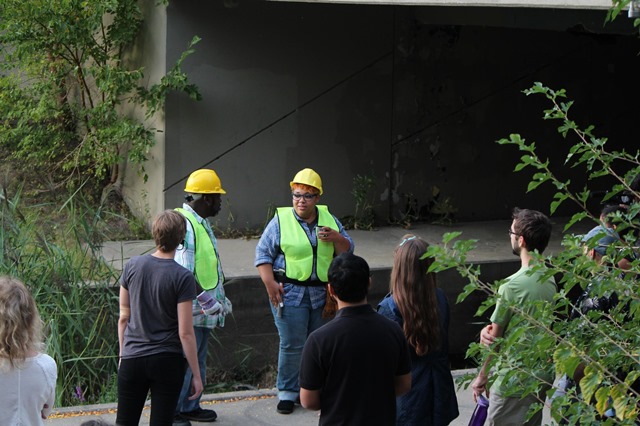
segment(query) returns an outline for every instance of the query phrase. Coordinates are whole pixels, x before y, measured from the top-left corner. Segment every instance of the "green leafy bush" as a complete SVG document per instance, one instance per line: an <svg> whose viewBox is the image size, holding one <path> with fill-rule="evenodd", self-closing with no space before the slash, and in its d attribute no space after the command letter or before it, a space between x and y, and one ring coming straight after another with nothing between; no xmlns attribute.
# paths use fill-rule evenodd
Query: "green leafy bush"
<svg viewBox="0 0 640 426"><path fill-rule="evenodd" d="M143 110L149 118L162 108L166 94L172 90L183 91L194 99L201 99L197 88L189 82L179 67L199 40L196 36L176 64L157 84L145 88L143 68L132 64L141 60L131 48L143 24L142 10L136 0L4 0L0 5L0 128L0 146L15 160L29 163L32 170L39 170L41 184L49 179L56 189L64 185L76 189L82 182L91 181L84 189L99 190L105 185L120 183L119 165L126 159L139 166L142 173L148 150L153 146L155 129L134 116L127 107Z"/></svg>
<svg viewBox="0 0 640 426"><path fill-rule="evenodd" d="M341 218L342 225L348 229L371 230L375 228L375 212L374 210L375 204L372 200L372 190L375 184L374 176L370 175L356 175L353 179L353 188L351 192L354 197L355 203L355 210L354 215L349 215Z"/></svg>
<svg viewBox="0 0 640 426"><path fill-rule="evenodd" d="M566 158L543 159L538 156L536 143L529 143L517 133L497 142L516 147L523 153L514 171L532 171L528 192L544 185L552 185L556 191L550 203L549 213L553 214L562 203L572 202L577 210L566 225L562 253L540 257L537 268L547 268L545 273L556 277L560 289L553 306L540 307L527 315L528 306L511 306L527 320L511 331L509 337L499 340L500 344L511 345L528 338L523 350L508 357L474 342L466 355L478 360L493 352L492 367L498 362L509 366L508 380L512 380L514 395L534 394L551 384L535 379L532 385L520 385L518 378L531 376L534 369L541 365L554 363L557 377L566 374L571 377L579 365L585 366L585 376L580 382L581 393L574 390L549 402L541 401L532 409L539 410L546 402L555 421L563 420L571 424L636 424L640 419L640 334L640 262L638 245L640 234L640 192L630 186L636 176L640 175L640 151L611 151L607 149L607 139L596 135L593 126L582 128L568 116L573 102L566 100L565 90L553 90L537 82L526 94L544 96L550 104L550 108L544 111L543 119L559 121L558 131L562 139L569 142ZM631 203L626 212L616 214L614 221L622 238L607 249L606 263L600 265L586 256L580 237L570 233L570 228L578 222L589 221L599 225L599 212L589 211L588 201L592 195L591 185L613 182L604 202L615 203L622 192L637 200ZM487 297L478 310L479 315L496 305L498 287L502 282L487 283L480 280L480 267L466 263L466 254L475 247L473 240L459 240L459 232L445 235L442 246L432 246L428 254L437 257L433 270L456 269L470 281L458 299L462 300L475 291L482 291ZM593 296L600 297L617 293L621 301L607 313L593 312L571 321L567 319L577 300L571 294L584 290L589 283L595 283ZM580 186L558 177L558 170L564 167L582 168L588 183ZM615 417L604 420L603 414L610 408L615 408ZM468 376L461 383L467 386L474 377ZM624 257L628 266L621 267Z"/></svg>
<svg viewBox="0 0 640 426"><path fill-rule="evenodd" d="M56 360L58 367L56 405L61 406L100 402L104 393L112 392L112 377L116 373L118 348L117 340L118 298L117 275L99 256L99 246L102 236L96 234L95 222L104 219L103 215L75 198L70 198L58 212L54 205L42 205L37 207L21 208L20 194L10 198L5 188L0 200L0 274L15 276L27 284L35 299L45 325L47 353ZM69 216L63 227L56 223L50 223L57 214L42 214L49 209Z"/></svg>

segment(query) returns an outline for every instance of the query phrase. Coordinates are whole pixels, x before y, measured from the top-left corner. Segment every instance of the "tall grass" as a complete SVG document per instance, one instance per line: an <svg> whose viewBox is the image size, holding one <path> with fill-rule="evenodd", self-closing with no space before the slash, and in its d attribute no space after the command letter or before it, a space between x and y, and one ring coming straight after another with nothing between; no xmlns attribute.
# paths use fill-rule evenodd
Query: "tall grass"
<svg viewBox="0 0 640 426"><path fill-rule="evenodd" d="M56 406L63 406L104 401L102 394L113 394L114 376L117 372L117 356L118 352L117 333L118 305L117 280L119 273L111 269L99 255L100 244L103 239L96 225L104 215L103 210L91 208L77 193L57 208L48 204L21 206L20 192L10 198L5 189L0 196L0 273L17 277L27 284L35 299L46 328L46 352L56 360L58 367Z"/></svg>

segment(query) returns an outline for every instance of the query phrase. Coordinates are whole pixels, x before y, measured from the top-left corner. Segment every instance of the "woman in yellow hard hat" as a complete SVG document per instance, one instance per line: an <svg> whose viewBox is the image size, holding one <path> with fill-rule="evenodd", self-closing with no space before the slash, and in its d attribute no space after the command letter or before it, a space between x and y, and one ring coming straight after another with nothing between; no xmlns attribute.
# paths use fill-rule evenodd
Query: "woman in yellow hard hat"
<svg viewBox="0 0 640 426"><path fill-rule="evenodd" d="M305 168L297 173L290 183L293 206L278 208L274 216L265 229L257 245L255 263L268 294L275 322L280 338L277 384L279 401L277 411L283 415L293 412L294 403L299 400L299 389L298 376L302 350L308 335L322 325L326 296L327 272L333 257L344 252L354 252L354 243L337 218L330 213L327 206L317 204L323 192L321 178L313 169Z"/></svg>

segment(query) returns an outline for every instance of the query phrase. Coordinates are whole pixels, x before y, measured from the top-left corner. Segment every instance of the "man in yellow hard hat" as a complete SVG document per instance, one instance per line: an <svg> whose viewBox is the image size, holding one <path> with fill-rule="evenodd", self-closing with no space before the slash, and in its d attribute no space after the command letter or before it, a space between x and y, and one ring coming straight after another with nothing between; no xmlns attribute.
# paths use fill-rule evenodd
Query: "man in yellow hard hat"
<svg viewBox="0 0 640 426"><path fill-rule="evenodd" d="M280 338L277 383L279 401L277 407L277 413L289 414L293 411L295 402L299 400L299 389L298 376L302 352L307 336L323 324L322 313L325 306L328 267L334 257L345 252L353 253L354 243L336 217L331 214L325 205L317 205L323 192L321 178L314 170L307 168L298 172L290 183L293 207L279 207L274 217L266 227L256 247L255 265L266 288L275 322Z"/></svg>
<svg viewBox="0 0 640 426"><path fill-rule="evenodd" d="M194 317L193 322L197 344L199 366L202 379L205 382L208 339L215 326L224 327L225 317L232 309L231 302L226 298L223 285L224 277L218 252L217 241L207 219L218 214L221 208L221 195L226 193L215 170L201 169L190 174L185 187L185 202L182 207L175 209L184 216L186 224L186 233L182 249L176 250L175 261L194 273L198 287L196 291L197 297L192 303ZM192 374L189 368L186 373L173 424L175 426L190 426L190 420L201 422L213 422L218 417L214 410L200 408L200 397L191 400L189 390Z"/></svg>

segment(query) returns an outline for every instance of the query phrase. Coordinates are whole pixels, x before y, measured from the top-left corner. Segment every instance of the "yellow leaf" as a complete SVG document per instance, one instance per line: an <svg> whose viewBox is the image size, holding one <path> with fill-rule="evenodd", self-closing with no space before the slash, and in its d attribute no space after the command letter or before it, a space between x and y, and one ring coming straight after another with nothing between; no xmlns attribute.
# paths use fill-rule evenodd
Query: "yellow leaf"
<svg viewBox="0 0 640 426"><path fill-rule="evenodd" d="M596 409L601 416L608 408L609 392L608 387L599 387L595 393L596 403Z"/></svg>
<svg viewBox="0 0 640 426"><path fill-rule="evenodd" d="M626 394L627 387L623 384L616 384L611 390L611 397L613 400L613 407L616 413L616 418L623 419L631 414L630 410L628 410L628 403L629 401Z"/></svg>
<svg viewBox="0 0 640 426"><path fill-rule="evenodd" d="M590 401L594 395L598 387L602 382L603 378L601 373L590 366L585 367L585 375L580 381L580 388L584 396L585 401Z"/></svg>

